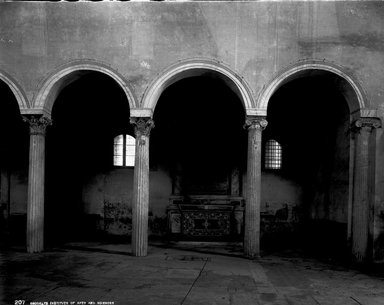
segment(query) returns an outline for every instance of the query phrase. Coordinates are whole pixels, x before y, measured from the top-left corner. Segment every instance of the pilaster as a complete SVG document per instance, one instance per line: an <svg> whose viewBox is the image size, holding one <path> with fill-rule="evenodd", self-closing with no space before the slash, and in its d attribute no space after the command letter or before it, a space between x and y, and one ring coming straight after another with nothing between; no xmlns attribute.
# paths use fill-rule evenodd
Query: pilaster
<svg viewBox="0 0 384 305"><path fill-rule="evenodd" d="M38 117L32 116L28 117L24 115L23 120L29 124L30 130L29 168L28 191L27 214L27 249L28 253L41 252L44 247L44 193L45 159L45 134L47 126L52 124L51 120L43 116Z"/></svg>
<svg viewBox="0 0 384 305"><path fill-rule="evenodd" d="M355 156L353 182L353 188L351 230L352 238L351 245L353 258L360 263L372 259L372 250L371 252L373 234L372 230L373 218L374 178L374 165L375 156L374 151L371 146L374 141L373 133L375 129L381 127L380 120L376 118L360 118L353 123L352 128L354 132L355 142Z"/></svg>
<svg viewBox="0 0 384 305"><path fill-rule="evenodd" d="M154 125L153 120L149 117L131 117L130 123L134 125L136 140L136 151L135 158L134 179L132 209L132 254L135 256L146 256L148 248L148 218L149 196L149 146L150 132Z"/></svg>
<svg viewBox="0 0 384 305"><path fill-rule="evenodd" d="M262 135L262 131L267 127L267 122L264 117L247 117L244 127L248 130L248 144L247 167L247 184L246 191L245 214L244 245L244 253L246 257L253 258L260 256L260 205L261 195L260 197L261 189L261 157Z"/></svg>

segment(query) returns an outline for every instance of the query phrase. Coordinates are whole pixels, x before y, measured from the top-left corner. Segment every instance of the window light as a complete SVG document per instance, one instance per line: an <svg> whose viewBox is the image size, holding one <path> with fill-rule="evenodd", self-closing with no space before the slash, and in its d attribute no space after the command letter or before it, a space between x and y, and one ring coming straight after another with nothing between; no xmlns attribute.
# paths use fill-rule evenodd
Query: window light
<svg viewBox="0 0 384 305"><path fill-rule="evenodd" d="M280 144L275 140L269 140L266 142L265 153L265 169L280 169L282 164L282 148Z"/></svg>

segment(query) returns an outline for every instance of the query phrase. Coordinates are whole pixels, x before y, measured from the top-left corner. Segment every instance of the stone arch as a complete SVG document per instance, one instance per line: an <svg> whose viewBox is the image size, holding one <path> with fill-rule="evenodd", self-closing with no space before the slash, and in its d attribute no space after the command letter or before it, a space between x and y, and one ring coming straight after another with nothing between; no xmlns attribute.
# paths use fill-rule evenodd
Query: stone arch
<svg viewBox="0 0 384 305"><path fill-rule="evenodd" d="M132 89L122 75L108 66L99 62L93 61L75 61L62 66L45 79L33 102L34 109L41 112L50 118L53 105L56 98L62 89L69 84L77 79L83 73L87 71L93 71L100 72L114 79L124 92L128 101L130 109L136 108L137 102Z"/></svg>
<svg viewBox="0 0 384 305"><path fill-rule="evenodd" d="M223 64L209 59L188 59L172 65L166 69L155 79L151 83L147 88L142 99L142 106L143 110L147 111L150 116L152 116L160 96L166 88L179 80L188 77L201 75L207 72L215 72L236 94L239 97L243 104L246 114L251 114L255 107L254 99L251 89L244 79L231 69Z"/></svg>
<svg viewBox="0 0 384 305"><path fill-rule="evenodd" d="M7 73L1 70L0 71L0 80L4 81L5 84L10 88L14 95L19 107L21 113L24 113L29 111L30 105L27 97L23 90L16 80Z"/></svg>
<svg viewBox="0 0 384 305"><path fill-rule="evenodd" d="M323 61L310 61L306 62L301 62L287 68L282 71L265 87L259 96L258 103L258 111L266 116L269 101L273 94L283 85L291 80L300 76L300 74L310 73L314 71L326 71L338 76L342 82L340 85L346 92L342 92L346 98L351 114L363 116L362 110L366 109L367 99L364 91L359 82L342 68L334 64ZM353 94L349 91L346 89L352 89Z"/></svg>

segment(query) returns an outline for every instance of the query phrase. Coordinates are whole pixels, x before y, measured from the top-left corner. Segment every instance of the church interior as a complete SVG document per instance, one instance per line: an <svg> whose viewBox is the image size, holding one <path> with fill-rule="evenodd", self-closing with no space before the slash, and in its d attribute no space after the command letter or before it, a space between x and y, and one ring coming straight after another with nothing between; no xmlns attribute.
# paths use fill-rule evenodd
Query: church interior
<svg viewBox="0 0 384 305"><path fill-rule="evenodd" d="M384 50L381 42L384 35L384 4L380 1L163 1L40 2L0 1L0 245L7 265L7 255L15 251L25 260L56 251L86 244L129 245L129 256L150 260L163 247L170 251L189 250L196 259L199 247L208 249L205 255L232 249L238 259L268 264L267 258L278 253L297 253L301 260L321 257L356 268L381 268L384 261L384 143L382 123L384 117L383 84ZM384 299L384 292L379 291L377 299L364 302L361 294L352 304L380 304ZM303 304L288 300L277 304ZM273 304L259 298L256 304ZM4 287L12 287L3 277ZM131 304L145 304L133 299ZM374 279L383 280L380 272Z"/></svg>

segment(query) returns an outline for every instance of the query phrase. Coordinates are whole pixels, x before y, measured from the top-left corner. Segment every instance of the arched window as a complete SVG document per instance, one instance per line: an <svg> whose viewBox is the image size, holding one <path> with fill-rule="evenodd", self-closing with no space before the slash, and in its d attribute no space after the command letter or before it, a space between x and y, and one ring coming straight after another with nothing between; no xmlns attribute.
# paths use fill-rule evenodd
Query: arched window
<svg viewBox="0 0 384 305"><path fill-rule="evenodd" d="M275 140L270 140L266 141L265 152L265 164L264 162L265 169L280 169L282 164L282 148L280 144Z"/></svg>
<svg viewBox="0 0 384 305"><path fill-rule="evenodd" d="M114 139L114 154L113 165L116 166L134 166L135 162L135 146L136 142L135 138L129 135L125 134L117 135Z"/></svg>

